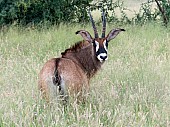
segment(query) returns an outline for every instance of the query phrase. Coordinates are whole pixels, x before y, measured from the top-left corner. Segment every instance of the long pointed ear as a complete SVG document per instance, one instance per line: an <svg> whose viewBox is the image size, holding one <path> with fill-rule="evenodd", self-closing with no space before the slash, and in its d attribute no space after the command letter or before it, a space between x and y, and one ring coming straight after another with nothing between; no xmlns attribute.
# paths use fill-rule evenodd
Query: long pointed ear
<svg viewBox="0 0 170 127"><path fill-rule="evenodd" d="M110 31L106 38L108 42L116 37L121 31L126 31L123 29L114 29Z"/></svg>
<svg viewBox="0 0 170 127"><path fill-rule="evenodd" d="M84 30L79 30L81 31L77 31L76 34L80 34L84 39L85 40L92 43L93 42L93 38L91 37L90 33Z"/></svg>

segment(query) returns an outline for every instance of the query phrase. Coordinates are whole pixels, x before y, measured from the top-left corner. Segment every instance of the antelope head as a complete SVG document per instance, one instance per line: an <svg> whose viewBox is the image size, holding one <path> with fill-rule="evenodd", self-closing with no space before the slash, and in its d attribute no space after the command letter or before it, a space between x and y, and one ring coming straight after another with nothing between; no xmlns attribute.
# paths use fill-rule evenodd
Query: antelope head
<svg viewBox="0 0 170 127"><path fill-rule="evenodd" d="M125 31L124 29L116 28L118 29L113 29L109 32L107 36L105 36L106 26L106 19L104 11L102 14L102 23L103 27L102 29L102 33L101 37L98 36L97 27L96 29L95 23L92 16L90 12L89 11L90 21L91 21L94 32L94 38L92 37L88 31L82 30L76 32L76 34L80 34L84 39L85 40L89 42L90 43L92 43L96 54L97 59L101 62L103 62L108 59L108 55L107 57L108 51L108 47L109 41L115 38L121 31Z"/></svg>

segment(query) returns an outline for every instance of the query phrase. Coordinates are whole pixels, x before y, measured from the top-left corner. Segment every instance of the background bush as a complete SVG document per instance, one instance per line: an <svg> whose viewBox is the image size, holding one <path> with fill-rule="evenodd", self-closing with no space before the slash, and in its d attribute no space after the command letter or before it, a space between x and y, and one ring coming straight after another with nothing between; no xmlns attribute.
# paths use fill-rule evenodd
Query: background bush
<svg viewBox="0 0 170 127"><path fill-rule="evenodd" d="M87 18L87 11L85 10L86 8L92 0L2 0L0 3L0 24L10 24L15 22L18 23L25 24L34 23L34 24L48 21L49 22L53 24L55 23L66 22L80 22L83 20L85 21Z"/></svg>
<svg viewBox="0 0 170 127"><path fill-rule="evenodd" d="M36 24L43 23L58 24L62 22L67 23L84 22L88 21L88 17L87 13L88 9L93 10L100 10L100 11L104 10L107 14L107 21L110 22L118 22L123 23L121 24L128 23L143 24L147 22L159 20L161 19L166 26L170 18L170 2L167 0L159 0L158 2L162 10L162 12L161 13L160 8L151 9L151 3L155 3L155 0L149 0L141 5L139 12L135 14L133 18L129 18L125 12L125 11L130 10L129 9L125 7L123 2L122 0L118 0L113 2L113 0L95 0L97 1L89 0L1 0L0 3L0 25L12 24L16 24L15 23L24 25L29 24ZM116 8L120 11L121 19L120 17L118 18L115 12Z"/></svg>

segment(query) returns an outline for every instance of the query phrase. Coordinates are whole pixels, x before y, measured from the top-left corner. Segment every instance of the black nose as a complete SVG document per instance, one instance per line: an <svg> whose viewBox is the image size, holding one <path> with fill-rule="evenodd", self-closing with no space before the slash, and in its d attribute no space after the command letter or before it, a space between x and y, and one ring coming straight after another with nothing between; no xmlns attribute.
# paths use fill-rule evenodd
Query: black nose
<svg viewBox="0 0 170 127"><path fill-rule="evenodd" d="M107 57L108 56L100 56L101 59L105 60Z"/></svg>

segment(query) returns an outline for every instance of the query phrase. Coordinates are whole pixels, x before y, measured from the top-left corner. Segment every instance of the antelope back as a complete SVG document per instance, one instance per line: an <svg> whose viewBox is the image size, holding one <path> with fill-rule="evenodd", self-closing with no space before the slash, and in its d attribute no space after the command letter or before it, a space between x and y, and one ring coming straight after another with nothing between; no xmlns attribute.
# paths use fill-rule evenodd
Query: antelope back
<svg viewBox="0 0 170 127"><path fill-rule="evenodd" d="M48 101L46 102L51 102L59 99L57 98L63 96L62 100L67 101L68 96L74 96L78 97L78 101L79 100L83 99L82 94L83 93L89 93L87 92L89 89L89 79L80 66L72 60L67 58L53 58L45 63L45 64L40 72L39 76L39 80L38 84L39 88L42 92L42 96Z"/></svg>

